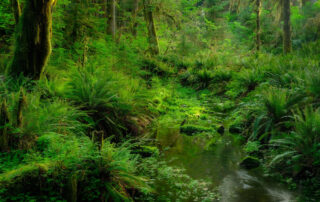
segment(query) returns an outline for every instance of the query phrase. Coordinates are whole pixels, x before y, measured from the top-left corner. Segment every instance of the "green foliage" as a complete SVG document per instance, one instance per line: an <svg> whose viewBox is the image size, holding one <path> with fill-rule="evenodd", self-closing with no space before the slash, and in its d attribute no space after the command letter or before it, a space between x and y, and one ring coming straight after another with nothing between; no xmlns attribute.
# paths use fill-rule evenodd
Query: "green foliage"
<svg viewBox="0 0 320 202"><path fill-rule="evenodd" d="M210 183L202 180L197 180L193 179L185 173L185 170L174 167L170 167L164 161L159 161L155 158L150 158L142 161L138 169L142 173L147 176L151 179L148 183L154 188L156 192L147 195L143 195L134 199L138 200L151 201L157 200L166 201L210 201L215 200L219 198L218 194L216 190L211 191L210 187L211 185Z"/></svg>
<svg viewBox="0 0 320 202"><path fill-rule="evenodd" d="M206 89L210 87L213 82L224 77L224 75L218 72L217 73L207 69L202 69L198 70L197 68L190 68L183 72L179 75L181 83L184 85L189 85L194 87L195 89L200 90Z"/></svg>
<svg viewBox="0 0 320 202"><path fill-rule="evenodd" d="M298 111L295 115L294 130L290 134L286 134L283 138L275 139L271 141L272 145L279 148L279 154L274 157L270 164L272 165L277 164L285 165L287 169L296 174L306 175L306 172L310 172L312 169L316 169L320 164L319 157L320 156L319 149L319 142L320 144L319 134L320 128L319 130L320 115L319 110L314 110L311 108L307 108L303 111Z"/></svg>
<svg viewBox="0 0 320 202"><path fill-rule="evenodd" d="M260 142L258 141L248 141L246 145L245 146L245 151L248 153L256 152L259 151L259 150L261 146Z"/></svg>
<svg viewBox="0 0 320 202"><path fill-rule="evenodd" d="M276 132L276 128L285 130L288 126L287 121L290 120L291 110L302 100L303 96L299 93L293 94L285 89L269 88L267 92L266 90L262 96L262 104L260 107L253 125L253 132L251 136L252 139L259 139L261 140L266 138L269 139L272 134Z"/></svg>
<svg viewBox="0 0 320 202"><path fill-rule="evenodd" d="M106 200L112 199L117 201L130 200L130 194L127 192L131 189L141 190L145 193L149 193L151 190L146 183L148 182L145 178L137 176L135 173L136 169L137 159L138 156L131 154L130 148L132 145L130 146L129 142L124 144L116 149L109 141L105 141L102 147L100 152L101 154L100 159L95 156L93 158L98 160L96 162L99 167L99 174L108 178L101 181L105 184L101 187L106 187Z"/></svg>
<svg viewBox="0 0 320 202"><path fill-rule="evenodd" d="M318 68L314 68L310 70L307 70L306 73L306 79L305 77L306 84L306 88L307 92L313 95L314 97L319 98L320 94L320 87L319 89L320 81L319 77L320 75L320 70L319 72Z"/></svg>
<svg viewBox="0 0 320 202"><path fill-rule="evenodd" d="M106 139L100 151L86 138L70 138L60 135L52 133L41 137L37 141L37 151L42 152L43 156L36 156L38 153L29 154L29 158L25 159L30 163L0 174L0 190L6 189L7 193L0 193L1 199L12 200L19 196L20 200L25 200L30 197L39 200L47 200L51 197L55 197L61 199L66 198L70 192L75 191L80 199L85 200L93 200L102 197L106 200L127 201L131 201L130 197L129 190L134 189L146 194L152 191L146 183L146 179L135 174L135 170L138 156L131 154L130 147L128 142L117 148ZM70 189L66 182L70 179L71 176L75 176L76 189ZM28 193L23 196L19 193ZM29 161L39 161L34 163Z"/></svg>
<svg viewBox="0 0 320 202"><path fill-rule="evenodd" d="M154 58L145 58L142 63L141 67L143 68L141 69L147 70L157 75L165 77L170 76L173 72L172 68L166 64Z"/></svg>
<svg viewBox="0 0 320 202"><path fill-rule="evenodd" d="M217 179L190 178L190 169L186 165L172 166L176 159L170 159L172 153L179 154L177 158L188 159L205 151L211 154L228 146L229 142L223 142L222 138L231 136L242 144L242 148L250 157L248 163L255 167L261 164L266 174L280 174L282 181L290 184L293 189L299 188L306 199L301 201L318 201L319 195L319 110L312 110L319 106L320 87L319 58L319 17L320 7L319 1L311 1L304 6L292 2L291 19L293 51L291 55L282 56L282 25L280 12L271 0L263 0L260 19L261 51L255 51L257 14L254 1L216 0L154 0L151 5L161 52L158 57L149 57L147 51L149 45L143 11L134 7L135 0L119 1L116 8L117 33L114 39L106 35L107 15L104 2L59 0L53 12L52 39L53 53L40 81L32 81L23 77L11 78L5 75L5 69L10 65L15 25L9 0L0 1L0 73L0 142L0 201L210 201L219 200ZM225 163L238 165L241 157ZM16 28L17 39L25 33ZM217 128L224 133L223 137L216 133ZM212 159L199 159L210 164ZM230 154L221 152L221 159ZM28 53L23 47L16 50ZM22 1L22 6L29 5Z"/></svg>
<svg viewBox="0 0 320 202"><path fill-rule="evenodd" d="M71 73L70 80L67 85L68 87L66 93L67 98L83 108L89 115L93 120L95 125L101 130L105 132L109 135L122 133L120 131L122 122L122 118L131 111L131 106L126 103L119 95L117 89L121 86L116 78L111 73L106 71L102 68L97 68L89 67L82 70L75 70Z"/></svg>
<svg viewBox="0 0 320 202"><path fill-rule="evenodd" d="M247 69L243 70L240 72L238 77L237 80L240 85L240 86L244 87L249 91L250 91L254 90L261 81L261 74L257 68L253 68L255 69Z"/></svg>
<svg viewBox="0 0 320 202"><path fill-rule="evenodd" d="M0 6L0 44L1 48L0 49L0 53L1 55L6 53L8 51L8 47L12 42L12 37L14 33L14 28L15 22L13 16L13 12L12 14L11 7L9 1L1 1Z"/></svg>
<svg viewBox="0 0 320 202"><path fill-rule="evenodd" d="M214 77L214 74L210 71L206 69L202 69L198 72L197 72L195 84L196 85L198 89L204 89L209 87Z"/></svg>

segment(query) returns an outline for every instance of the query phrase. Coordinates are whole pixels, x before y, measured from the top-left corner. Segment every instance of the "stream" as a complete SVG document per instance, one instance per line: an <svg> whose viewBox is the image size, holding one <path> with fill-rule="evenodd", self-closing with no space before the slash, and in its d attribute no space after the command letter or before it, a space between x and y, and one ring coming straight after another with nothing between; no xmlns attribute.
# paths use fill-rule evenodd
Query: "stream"
<svg viewBox="0 0 320 202"><path fill-rule="evenodd" d="M160 129L156 138L159 144L164 149L164 160L171 166L185 169L186 173L194 179L208 181L211 185L212 190L218 190L221 202L292 202L296 201L297 195L293 193L286 187L275 180L264 176L263 171L259 168L252 170L247 170L239 166L240 162L246 155L239 141L238 136L229 133L229 122L228 116L234 112L221 109L222 104L230 102L228 98L212 96L207 92L198 93L186 88L181 87L174 90L173 101L170 105L174 104L179 107L169 112L169 116L176 117L180 112L192 125L209 127L213 124L216 123L224 128L223 135L213 132L196 133L191 135L181 134L181 118L172 119L171 121L165 121L164 124L159 124ZM207 115L205 119L199 118L201 114Z"/></svg>
<svg viewBox="0 0 320 202"><path fill-rule="evenodd" d="M221 201L226 202L291 202L296 201L294 194L284 187L273 181L264 177L260 171L251 171L240 168L239 163L243 155L240 146L233 141L231 136L226 135L221 138L223 139L216 143L212 151L205 151L195 154L194 152L188 153L188 151L178 152L174 147L166 152L166 159L171 165L185 168L188 175L196 179L208 179L212 182L214 187L218 187L219 192L221 196ZM181 139L177 144L183 144L186 148L185 144L189 144L188 136L181 135ZM197 144L192 144L187 146L190 151L190 147L197 147Z"/></svg>

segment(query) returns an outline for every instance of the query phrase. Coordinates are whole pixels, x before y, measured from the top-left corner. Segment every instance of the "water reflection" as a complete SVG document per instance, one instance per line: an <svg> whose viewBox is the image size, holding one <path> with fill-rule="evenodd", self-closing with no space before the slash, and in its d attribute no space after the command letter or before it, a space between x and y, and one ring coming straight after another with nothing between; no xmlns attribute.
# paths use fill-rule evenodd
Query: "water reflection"
<svg viewBox="0 0 320 202"><path fill-rule="evenodd" d="M221 195L221 201L226 202L293 202L295 198L292 193L276 183L266 179L258 172L252 172L239 168L239 162L243 155L239 146L233 141L231 137L226 136L220 141L215 144L211 151L202 151L198 149L191 149L191 147L197 147L196 143L189 146L190 140L180 141L182 145L178 145L179 148L189 148L186 150L177 150L173 148L167 152L166 157L167 161L171 163L171 165L180 166L184 167L190 176L197 179L206 179L211 181L215 187L218 187ZM198 150L198 153L193 152Z"/></svg>

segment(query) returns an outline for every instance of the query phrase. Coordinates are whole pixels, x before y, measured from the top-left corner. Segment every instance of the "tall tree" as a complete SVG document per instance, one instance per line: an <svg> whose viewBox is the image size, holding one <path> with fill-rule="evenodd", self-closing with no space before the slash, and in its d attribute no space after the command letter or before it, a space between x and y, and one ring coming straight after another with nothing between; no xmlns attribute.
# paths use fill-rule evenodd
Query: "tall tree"
<svg viewBox="0 0 320 202"><path fill-rule="evenodd" d="M153 11L154 7L151 1L152 0L143 0L144 11L144 15L147 26L148 32L148 39L150 47L150 51L152 55L156 55L159 54L159 48L157 35L154 20Z"/></svg>
<svg viewBox="0 0 320 202"><path fill-rule="evenodd" d="M261 14L262 0L257 0L255 1L256 5L256 47L257 51L259 51L261 46L261 29L260 20Z"/></svg>
<svg viewBox="0 0 320 202"><path fill-rule="evenodd" d="M302 7L303 5L304 7L307 3L308 2L310 1L308 0L301 0Z"/></svg>
<svg viewBox="0 0 320 202"><path fill-rule="evenodd" d="M15 48L13 59L12 63L9 70L9 74L16 77L22 74L33 79L39 79L42 72L46 64L51 53L52 24L52 10L57 1L58 0L26 0L21 18L20 17L17 33Z"/></svg>
<svg viewBox="0 0 320 202"><path fill-rule="evenodd" d="M114 40L116 37L116 0L107 0L107 11L106 9L107 17L107 34L111 35L113 38Z"/></svg>
<svg viewBox="0 0 320 202"><path fill-rule="evenodd" d="M283 0L283 7L282 5L283 11L283 18L284 22L283 29L283 48L284 54L287 54L291 52L292 50L291 33L291 25L290 21L291 13L290 8L291 10L290 1L291 0Z"/></svg>
<svg viewBox="0 0 320 202"><path fill-rule="evenodd" d="M20 5L19 0L11 0L11 6L13 11L14 17L16 24L20 23L19 22L19 19L21 15L21 9Z"/></svg>
<svg viewBox="0 0 320 202"><path fill-rule="evenodd" d="M133 36L136 36L137 34L137 27L138 25L137 20L136 20L139 9L139 4L140 0L134 0L132 15L132 22L131 29Z"/></svg>

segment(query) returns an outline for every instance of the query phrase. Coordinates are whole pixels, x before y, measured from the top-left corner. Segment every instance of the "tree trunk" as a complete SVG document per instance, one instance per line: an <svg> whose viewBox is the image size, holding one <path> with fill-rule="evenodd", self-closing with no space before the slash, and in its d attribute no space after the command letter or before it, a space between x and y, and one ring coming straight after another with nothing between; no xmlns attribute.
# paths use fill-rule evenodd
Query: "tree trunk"
<svg viewBox="0 0 320 202"><path fill-rule="evenodd" d="M18 28L14 54L13 59L11 66L9 70L9 74L16 77L22 74L27 77L34 79L39 79L42 72L46 64L51 53L52 24L52 10L57 0L27 0L24 7L22 16L21 16Z"/></svg>
<svg viewBox="0 0 320 202"><path fill-rule="evenodd" d="M116 0L107 0L107 8L106 12L107 14L107 34L111 35L114 40L116 37Z"/></svg>
<svg viewBox="0 0 320 202"><path fill-rule="evenodd" d="M20 5L19 0L11 0L11 5L13 12L16 25L19 23L19 19L21 15L21 9Z"/></svg>
<svg viewBox="0 0 320 202"><path fill-rule="evenodd" d="M0 127L0 152L4 152L9 150L10 139L10 135L8 130L9 118L8 108L6 102L6 100L3 100L0 107L0 123L2 127Z"/></svg>
<svg viewBox="0 0 320 202"><path fill-rule="evenodd" d="M291 32L290 15L291 15L290 8L290 0L283 0L283 15L284 19L283 32L283 46L284 54L290 53L292 51L291 36Z"/></svg>
<svg viewBox="0 0 320 202"><path fill-rule="evenodd" d="M261 1L263 0L256 0L256 47L257 51L260 51L261 41L261 28L260 23L261 9L262 3Z"/></svg>
<svg viewBox="0 0 320 202"><path fill-rule="evenodd" d="M148 32L148 38L150 47L150 51L152 55L156 55L159 54L159 48L157 36L155 26L153 15L153 9L150 0L143 0L144 10L145 21L146 21Z"/></svg>
<svg viewBox="0 0 320 202"><path fill-rule="evenodd" d="M308 0L301 0L302 6L305 6L307 4Z"/></svg>
<svg viewBox="0 0 320 202"><path fill-rule="evenodd" d="M138 24L136 20L137 15L139 10L139 4L140 0L134 0L134 5L133 5L134 7L132 13L132 26L131 28L132 34L135 38L137 34L137 28Z"/></svg>

